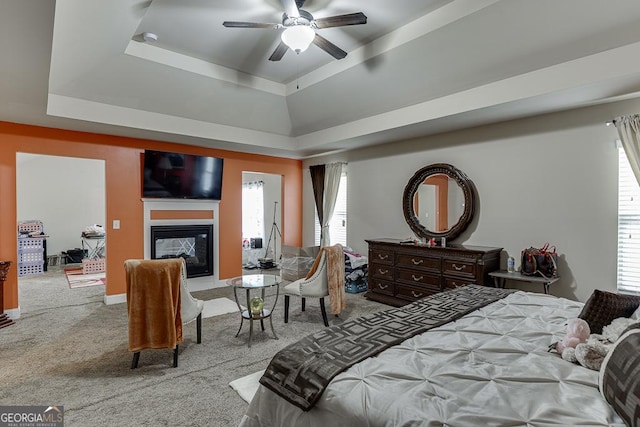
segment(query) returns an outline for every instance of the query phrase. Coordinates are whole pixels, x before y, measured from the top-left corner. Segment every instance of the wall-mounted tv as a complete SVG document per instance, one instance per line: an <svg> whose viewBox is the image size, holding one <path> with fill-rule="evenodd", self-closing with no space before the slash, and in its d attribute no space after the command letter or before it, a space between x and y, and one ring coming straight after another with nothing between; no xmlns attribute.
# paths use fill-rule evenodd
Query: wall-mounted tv
<svg viewBox="0 0 640 427"><path fill-rule="evenodd" d="M144 155L143 186L143 197L150 198L200 199L221 200L221 196L223 172L223 159L219 158L176 153L151 150L145 150Z"/></svg>

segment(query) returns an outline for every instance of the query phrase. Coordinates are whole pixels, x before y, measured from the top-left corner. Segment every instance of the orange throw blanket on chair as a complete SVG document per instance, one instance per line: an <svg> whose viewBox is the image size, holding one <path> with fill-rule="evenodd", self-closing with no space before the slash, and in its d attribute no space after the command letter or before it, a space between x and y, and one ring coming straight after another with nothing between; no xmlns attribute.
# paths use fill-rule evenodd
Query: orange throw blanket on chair
<svg viewBox="0 0 640 427"><path fill-rule="evenodd" d="M311 278L317 269L322 254L324 251L326 258L329 296L332 314L338 315L345 307L345 264L343 248L339 243L338 245L322 247L320 250L306 278Z"/></svg>
<svg viewBox="0 0 640 427"><path fill-rule="evenodd" d="M183 341L182 332L181 305L181 272L183 260L179 258L159 260L129 260L125 261L126 281L127 285L126 293L129 323L129 350L135 352L146 349L174 348Z"/></svg>

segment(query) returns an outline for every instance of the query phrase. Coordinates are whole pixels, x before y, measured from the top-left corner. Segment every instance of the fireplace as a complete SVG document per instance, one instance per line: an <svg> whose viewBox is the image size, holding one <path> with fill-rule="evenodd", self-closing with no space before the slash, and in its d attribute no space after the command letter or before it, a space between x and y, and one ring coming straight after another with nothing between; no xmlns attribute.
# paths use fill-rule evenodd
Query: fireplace
<svg viewBox="0 0 640 427"><path fill-rule="evenodd" d="M150 251L151 259L160 259L181 257L185 259L187 270L187 278L213 275L213 225L209 224L207 225L185 225L151 226L151 240Z"/></svg>

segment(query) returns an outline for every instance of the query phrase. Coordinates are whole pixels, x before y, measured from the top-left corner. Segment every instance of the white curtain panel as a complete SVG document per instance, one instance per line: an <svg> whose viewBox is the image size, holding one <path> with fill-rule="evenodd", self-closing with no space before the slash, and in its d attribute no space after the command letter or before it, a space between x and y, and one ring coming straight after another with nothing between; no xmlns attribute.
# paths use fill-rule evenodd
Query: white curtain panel
<svg viewBox="0 0 640 427"><path fill-rule="evenodd" d="M640 115L635 115L620 117L616 118L614 123L617 129L620 140L634 174L640 184Z"/></svg>
<svg viewBox="0 0 640 427"><path fill-rule="evenodd" d="M321 238L320 243L321 247L330 245L331 240L330 239L329 224L335 208L342 171L343 165L342 163L325 164L325 185L323 209L324 215L323 222L321 225Z"/></svg>

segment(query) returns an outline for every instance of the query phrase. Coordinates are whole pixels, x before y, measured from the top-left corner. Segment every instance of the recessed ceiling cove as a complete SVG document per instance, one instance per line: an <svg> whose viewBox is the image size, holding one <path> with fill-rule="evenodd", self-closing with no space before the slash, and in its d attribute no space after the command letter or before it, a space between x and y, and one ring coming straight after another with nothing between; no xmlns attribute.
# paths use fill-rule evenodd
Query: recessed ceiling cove
<svg viewBox="0 0 640 427"><path fill-rule="evenodd" d="M637 24L640 20L640 1L617 0L616 9L625 13L612 13L611 5L600 0L434 0L390 2L386 0L306 0L302 8L317 22L337 16L366 16L366 23L316 29L323 37L348 55L339 60L314 42L300 55L288 49L277 62L268 60L282 42L280 30L264 28L225 28L223 21L283 24L283 13L292 3L273 0L151 0L56 0L54 8L47 2L0 2L0 26L16 37L0 51L13 60L0 64L3 80L0 89L0 119L13 121L298 158L367 146L532 115L640 96L640 35ZM142 33L155 34L158 38L142 37Z"/></svg>

